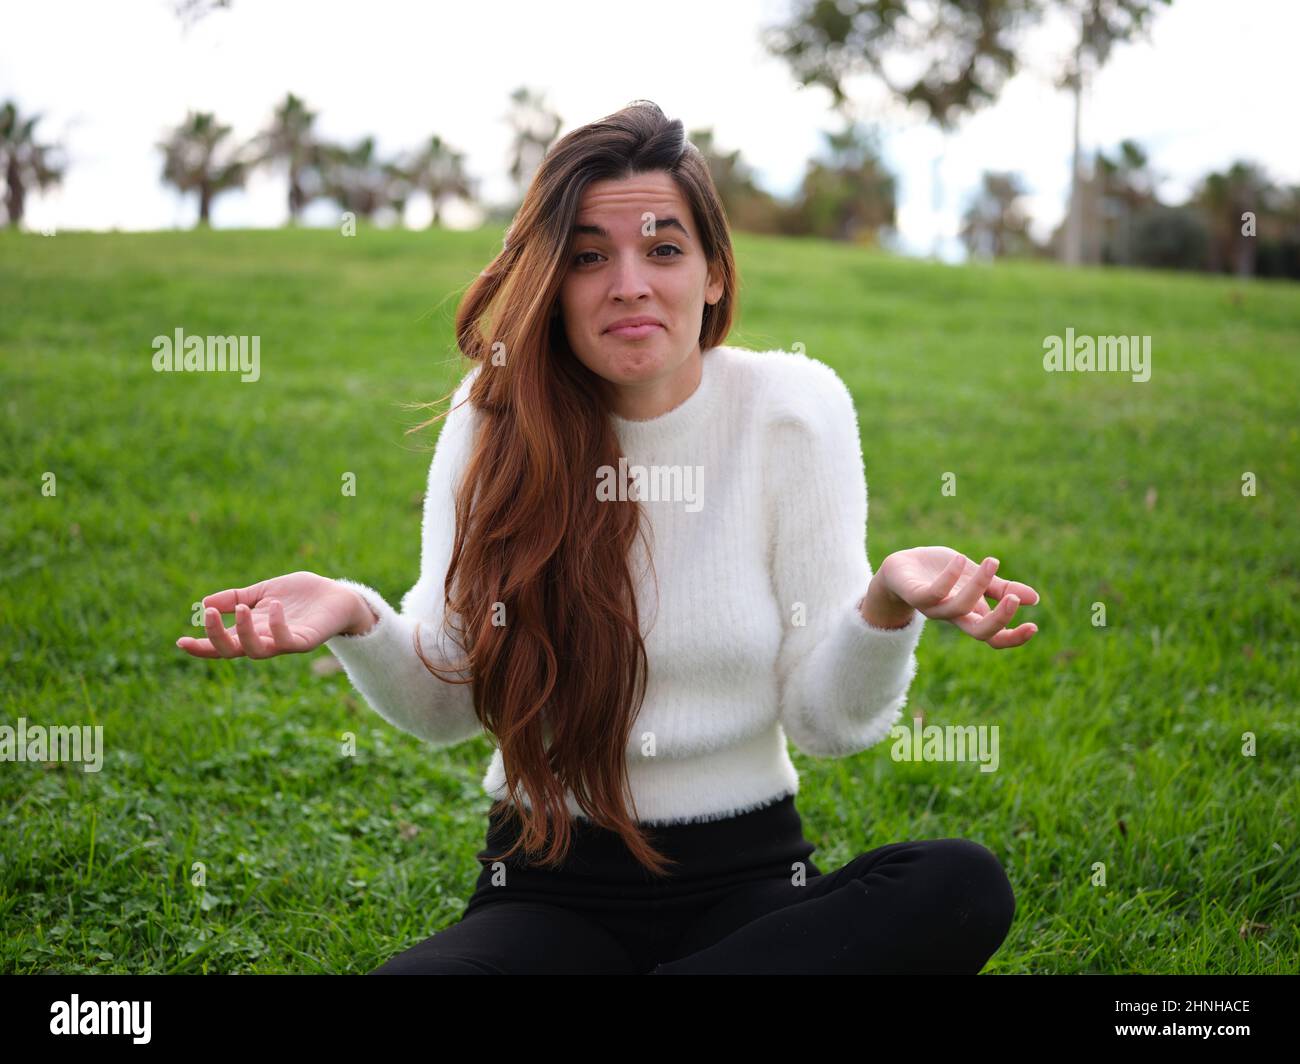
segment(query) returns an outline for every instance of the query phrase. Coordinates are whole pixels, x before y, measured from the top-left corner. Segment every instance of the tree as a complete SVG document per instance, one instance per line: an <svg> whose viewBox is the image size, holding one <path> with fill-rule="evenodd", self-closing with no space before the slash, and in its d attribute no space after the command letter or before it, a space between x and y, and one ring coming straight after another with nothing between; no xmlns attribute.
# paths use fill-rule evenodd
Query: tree
<svg viewBox="0 0 1300 1064"><path fill-rule="evenodd" d="M1080 131L1083 87L1088 76L1094 76L1107 61L1115 44L1134 39L1146 28L1157 4L1169 4L1172 0L1054 0L1062 5L1079 29L1072 57L1057 82L1058 87L1070 89L1074 100L1072 140L1071 189L1064 243L1064 259L1069 265L1082 263L1083 216Z"/></svg>
<svg viewBox="0 0 1300 1064"><path fill-rule="evenodd" d="M1145 151L1133 141L1126 139L1120 143L1117 156L1113 159L1100 151L1096 153L1094 168L1096 193L1102 198L1102 229L1099 240L1101 261L1116 264L1130 264L1134 261L1133 230L1135 217L1158 202L1155 190L1158 178L1151 168Z"/></svg>
<svg viewBox="0 0 1300 1064"><path fill-rule="evenodd" d="M1259 246L1256 258L1256 274L1260 276L1276 276L1300 279L1300 185L1272 188L1266 200L1258 231Z"/></svg>
<svg viewBox="0 0 1300 1064"><path fill-rule="evenodd" d="M1138 210L1132 218L1132 261L1137 265L1154 268L1199 270L1204 268L1208 243L1208 230L1198 212L1188 207L1174 207L1154 203Z"/></svg>
<svg viewBox="0 0 1300 1064"><path fill-rule="evenodd" d="M433 212L429 227L440 225L442 205L445 200L458 197L471 198L474 194L472 183L465 170L463 153L451 149L440 136L434 134L412 158L406 167L406 174L413 188L430 196Z"/></svg>
<svg viewBox="0 0 1300 1064"><path fill-rule="evenodd" d="M320 145L311 130L318 114L309 110L301 99L290 92L273 113L271 124L254 139L255 158L252 165L268 165L286 164L288 180L288 207L290 224L296 224L305 205L320 194L322 185L320 172L321 160Z"/></svg>
<svg viewBox="0 0 1300 1064"><path fill-rule="evenodd" d="M883 84L897 100L920 106L945 135L961 118L992 102L1019 66L1022 31L1043 22L1049 13L1062 10L1079 29L1072 57L1057 84L1074 92L1074 143L1070 200L1064 258L1079 262L1082 236L1080 121L1082 90L1086 74L1102 67L1116 42L1133 38L1143 28L1155 6L1172 0L800 0L789 22L762 32L764 42L770 52L786 60L802 85L819 84L829 89L837 110L847 103L846 79L862 73Z"/></svg>
<svg viewBox="0 0 1300 1064"><path fill-rule="evenodd" d="M1154 190L1160 178L1149 165L1144 150L1130 139L1121 142L1114 157L1099 149L1093 153L1089 171L1081 173L1076 195L1079 227L1082 235L1078 253L1080 263L1121 265L1138 263L1136 226L1139 216L1146 220L1147 236L1166 248L1177 246L1188 250L1194 245L1186 240L1171 243L1171 237L1184 229L1181 218L1168 218L1153 209L1160 205ZM1055 257L1065 260L1072 215L1068 212L1050 238L1049 245Z"/></svg>
<svg viewBox="0 0 1300 1064"><path fill-rule="evenodd" d="M61 182L66 172L66 163L62 158L63 150L60 145L39 143L36 138L36 128L40 115L22 118L15 102L11 100L0 107L0 178L4 185L4 203L7 225L16 229L22 221L28 191L34 188L42 191Z"/></svg>
<svg viewBox="0 0 1300 1064"><path fill-rule="evenodd" d="M212 201L223 192L243 186L249 169L249 162L241 156L240 149L229 149L222 144L231 133L231 127L219 124L212 113L190 112L184 122L170 133L167 139L158 145L165 157L162 179L183 193L197 192L199 200L198 226L210 225L210 214Z"/></svg>
<svg viewBox="0 0 1300 1064"><path fill-rule="evenodd" d="M781 232L784 207L776 199L757 185L752 168L742 160L740 151L723 152L715 143L712 129L699 129L688 132L688 139L704 159L729 221L733 228L757 232Z"/></svg>
<svg viewBox="0 0 1300 1064"><path fill-rule="evenodd" d="M403 226L407 204L414 187L412 171L398 159L380 162L380 170L385 180L384 193L385 205L394 211L397 227Z"/></svg>
<svg viewBox="0 0 1300 1064"><path fill-rule="evenodd" d="M366 136L351 147L334 144L322 145L320 151L324 194L335 201L344 210L370 220L383 208L398 210L399 222L409 188L409 181L399 164L378 158L373 136Z"/></svg>
<svg viewBox="0 0 1300 1064"><path fill-rule="evenodd" d="M805 232L833 239L874 244L879 242L881 230L894 228L896 207L896 180L881 160L877 136L858 123L850 123L839 133L826 133L825 157L811 160L801 184L798 209Z"/></svg>
<svg viewBox="0 0 1300 1064"><path fill-rule="evenodd" d="M1013 44L1015 31L1027 20L1038 17L1040 0L830 0L799 0L788 22L761 31L762 42L769 52L785 60L802 86L819 85L830 91L835 109L842 110L850 103L844 83L852 76L865 74L884 84L896 98L921 107L943 129L951 128L961 117L992 101L1018 66Z"/></svg>
<svg viewBox="0 0 1300 1064"><path fill-rule="evenodd" d="M837 0L800 0L788 21L760 32L767 51L785 60L802 86L819 85L830 91L833 108L852 120L845 83L851 76L866 75L884 86L894 98L923 110L945 139L960 119L996 99L1005 81L1016 72L1015 33L1022 24L1038 16L1038 0ZM942 153L934 159L935 200L939 201L939 164Z"/></svg>
<svg viewBox="0 0 1300 1064"><path fill-rule="evenodd" d="M982 177L982 186L965 213L960 236L971 256L998 258L1023 255L1035 251L1035 244L1028 231L1028 219L1018 202L1026 193L1017 174L985 171Z"/></svg>
<svg viewBox="0 0 1300 1064"><path fill-rule="evenodd" d="M173 0L172 6L174 12L181 21L183 28L186 32L194 25L212 11L230 8L231 0Z"/></svg>
<svg viewBox="0 0 1300 1064"><path fill-rule="evenodd" d="M1251 276L1254 272L1257 247L1257 235L1249 236L1244 233L1243 214L1251 212L1258 216L1267 212L1269 204L1276 194L1271 182L1255 164L1237 160L1223 173L1212 172L1203 179L1193 196L1193 201L1204 213L1209 231L1209 270L1216 272L1229 268L1238 276Z"/></svg>
<svg viewBox="0 0 1300 1064"><path fill-rule="evenodd" d="M519 87L511 95L512 108L505 118L513 131L510 153L509 175L519 190L521 198L537 168L557 136L562 123L560 116L545 103L542 94L535 94L525 87Z"/></svg>
<svg viewBox="0 0 1300 1064"><path fill-rule="evenodd" d="M1150 166L1145 151L1133 140L1123 140L1113 158L1101 150L1094 151L1090 174L1081 175L1078 191L1079 221L1083 237L1078 253L1080 262L1125 265L1137 262L1135 228L1137 217L1147 218L1148 227L1155 218L1161 233L1173 232L1169 227L1180 225L1179 219L1166 219L1150 209L1160 205L1155 190L1160 177ZM1068 214L1053 239L1053 245L1064 259L1070 218Z"/></svg>

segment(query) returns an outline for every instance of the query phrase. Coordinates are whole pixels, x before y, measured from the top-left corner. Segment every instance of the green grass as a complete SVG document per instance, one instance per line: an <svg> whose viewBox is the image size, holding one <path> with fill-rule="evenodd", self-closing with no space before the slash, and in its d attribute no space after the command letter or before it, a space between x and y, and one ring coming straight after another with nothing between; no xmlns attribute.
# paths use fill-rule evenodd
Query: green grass
<svg viewBox="0 0 1300 1064"><path fill-rule="evenodd" d="M400 404L444 397L464 371L450 331L457 295L500 246L500 231L426 234L364 230L354 239L317 231L0 236L0 356L3 417L0 724L102 724L107 755L98 775L71 763L1 764L0 970L7 972L363 972L457 919L473 885L488 802L478 783L492 749L485 738L438 752L384 724L339 675L316 675L311 654L255 662L194 660L173 646L203 594L301 568L373 584L395 604L417 576L420 510L433 434L403 435L421 416ZM907 546L937 544L1002 559L1001 574L1034 584L1044 601L1020 613L1041 629L1027 647L997 652L943 622L928 623L909 707L933 723L999 725L1001 768L987 774L971 763L894 763L887 743L845 760L795 757L804 780L799 805L823 870L892 840L953 836L975 838L1001 857L1018 895L1016 922L986 972L1277 972L1296 971L1300 762L1296 466L1300 285L1024 264L954 268L821 243L738 236L742 314L728 342L757 349L795 345L838 369L857 397L869 486L871 561ZM151 338L181 326L190 334L260 334L262 379L151 371ZM1153 378L1042 371L1042 339L1071 327L1079 334L1151 334ZM339 756L343 732L357 734L357 756ZM343 472L357 474L357 496L340 495ZM1243 472L1257 475L1258 494L1241 495ZM57 475L57 495L41 495L43 473ZM1106 604L1107 626L1092 625L1093 602ZM1242 733L1256 736L1256 756L1242 756Z"/></svg>

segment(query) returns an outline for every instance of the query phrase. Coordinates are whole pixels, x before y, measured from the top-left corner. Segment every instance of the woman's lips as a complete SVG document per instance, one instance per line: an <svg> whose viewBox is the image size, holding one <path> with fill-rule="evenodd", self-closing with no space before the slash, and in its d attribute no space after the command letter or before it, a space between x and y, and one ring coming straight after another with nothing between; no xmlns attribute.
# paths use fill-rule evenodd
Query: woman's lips
<svg viewBox="0 0 1300 1064"><path fill-rule="evenodd" d="M662 326L655 324L641 324L637 325L619 327L608 330L609 334L628 339L640 339L658 330L662 330Z"/></svg>

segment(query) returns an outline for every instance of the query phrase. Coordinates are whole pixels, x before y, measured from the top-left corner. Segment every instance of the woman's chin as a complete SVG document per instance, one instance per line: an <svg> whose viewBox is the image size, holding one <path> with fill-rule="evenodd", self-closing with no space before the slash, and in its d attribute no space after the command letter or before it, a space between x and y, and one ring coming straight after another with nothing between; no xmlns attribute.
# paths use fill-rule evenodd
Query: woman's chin
<svg viewBox="0 0 1300 1064"><path fill-rule="evenodd" d="M658 344L641 343L635 344L620 344L616 340L614 349L608 353L605 362L612 377L622 383L632 384L653 379L661 375L668 368L669 362L665 348Z"/></svg>

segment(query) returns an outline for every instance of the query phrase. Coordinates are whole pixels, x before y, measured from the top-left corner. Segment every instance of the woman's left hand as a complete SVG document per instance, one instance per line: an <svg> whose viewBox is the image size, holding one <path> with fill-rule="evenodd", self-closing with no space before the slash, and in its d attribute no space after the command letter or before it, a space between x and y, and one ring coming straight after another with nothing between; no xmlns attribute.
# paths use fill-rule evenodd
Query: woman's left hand
<svg viewBox="0 0 1300 1064"><path fill-rule="evenodd" d="M1011 630L1005 627L1021 605L1037 605L1039 594L1029 585L995 576L999 563L998 559L987 556L979 566L958 551L942 546L907 548L889 555L873 577L868 595L882 594L891 609L913 608L932 619L949 621L963 631L997 649L1024 645L1037 631L1037 625L1027 622ZM984 596L998 598L997 606L990 608Z"/></svg>

